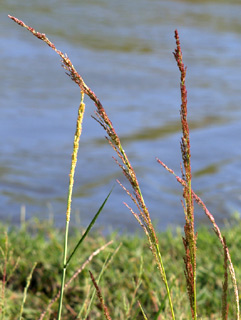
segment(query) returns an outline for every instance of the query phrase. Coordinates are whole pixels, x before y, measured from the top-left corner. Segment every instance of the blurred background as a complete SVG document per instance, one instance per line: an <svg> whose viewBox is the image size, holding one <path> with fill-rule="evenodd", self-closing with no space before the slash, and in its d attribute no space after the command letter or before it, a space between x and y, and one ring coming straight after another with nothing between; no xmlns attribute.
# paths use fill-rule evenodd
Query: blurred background
<svg viewBox="0 0 241 320"><path fill-rule="evenodd" d="M46 45L9 19L8 14L18 17L38 31L45 33L61 51L66 52L86 83L99 97L122 140L123 145L136 171L146 203L159 230L163 230L168 226L184 225L184 216L181 204L182 189L175 179L155 161L156 156L180 175L180 145L181 129L179 121L180 97L179 83L180 75L172 54L175 48L174 29L178 28L185 63L187 67L187 83L193 178L193 188L204 201L218 222L222 222L241 208L241 21L241 1L183 1L141 0L124 1L110 0L67 1L61 0L32 0L26 1L6 0L1 2L0 21L1 64L0 73L1 82L0 93L0 219L19 223L21 206L25 206L27 219L36 216L44 220L53 214L56 225L63 226L65 222L66 202L73 140L80 97L79 88L66 75L60 64L60 58ZM72 223L87 225L114 184L114 190L98 222L99 226L133 232L140 227L122 201L132 204L125 193L114 180L119 179L130 189L119 168L112 159L113 151L104 138L105 132L91 117L95 109L93 102L86 98L86 109L76 174L72 206ZM196 207L196 223L209 223L202 211Z"/></svg>

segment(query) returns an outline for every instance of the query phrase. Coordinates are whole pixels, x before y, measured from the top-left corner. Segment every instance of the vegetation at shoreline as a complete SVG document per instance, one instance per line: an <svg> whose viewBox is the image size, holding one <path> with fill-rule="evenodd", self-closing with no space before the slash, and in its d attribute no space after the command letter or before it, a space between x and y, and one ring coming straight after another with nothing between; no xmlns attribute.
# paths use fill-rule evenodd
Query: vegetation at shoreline
<svg viewBox="0 0 241 320"><path fill-rule="evenodd" d="M97 277L101 270L105 260L119 248L101 277L100 285L102 292L111 314L114 319L142 319L138 302L139 300L149 319L170 319L167 300L165 290L145 239L139 235L120 235L114 234L107 236L102 236L101 231L95 230L85 240L81 251L74 259L68 270L67 277L70 278L93 252L112 239L112 243L97 255L93 259L65 291L62 319L76 319L79 312L85 303L82 315L79 319L83 319L89 303L93 288L88 272L89 269ZM56 228L48 221L42 221L34 220L19 228L0 225L1 273L4 267L4 257L6 238L8 243L7 266L9 279L6 284L5 293L5 319L18 319L19 313L27 278L35 262L37 263L29 286L22 319L39 319L41 313L46 309L49 302L57 293L60 287L61 275L61 261L63 253L62 247L64 231ZM213 232L202 226L198 231L197 279L198 287L198 309L202 319L221 319L221 311L223 263L221 246ZM185 320L191 318L184 274L182 266L184 253L184 249L180 239L183 235L181 229L177 229L174 235L170 230L157 235L159 240L165 265L168 266L167 275L170 280L175 313L177 318ZM241 222L235 219L232 226L226 227L223 231L227 240L237 273L237 279L241 280L241 269L237 269L241 262ZM96 296L87 319L103 319L100 306ZM70 247L73 247L80 236L81 230L76 228L70 231ZM229 315L232 320L235 316L234 300L230 293L228 301L229 305ZM55 319L58 307L57 301L52 307L50 312L44 319ZM156 318L157 311L161 314ZM14 267L18 260L18 266ZM231 286L227 292L231 292ZM160 296L165 297L163 301Z"/></svg>
<svg viewBox="0 0 241 320"><path fill-rule="evenodd" d="M240 320L239 294L236 275L230 251L234 243L239 244L239 235L230 239L232 232L228 231L226 237L221 232L214 218L201 199L192 188L191 152L187 111L186 69L183 60L178 31L175 30L176 49L173 53L180 75L180 86L181 100L180 117L182 130L181 145L182 164L180 177L161 160L156 159L158 163L174 176L183 188L183 197L182 204L185 218L184 233L177 238L170 232L157 235L148 209L145 203L135 171L130 162L117 133L100 100L86 84L66 54L61 53L47 37L13 16L8 16L15 22L29 31L36 37L44 42L61 57L62 64L68 75L80 88L81 100L79 105L71 159L65 226L63 232L57 231L47 222L23 225L19 232L10 229L1 240L2 266L0 315L3 320L7 314L12 318L16 312L19 319L30 319L37 317L41 320L47 318L49 311L54 310L49 319L91 319L104 318L108 320L114 319L173 319L201 319L206 319L220 319L227 320L230 315ZM77 237L73 240L70 235L70 225L72 193L85 108L84 98L86 94L96 105L95 118L105 131L107 140L117 155L114 159L128 182L130 190L117 181L130 197L136 209L126 205L145 233L146 239L124 236L118 239L122 244L114 248L116 241L111 240L104 244L107 240L96 232L90 239L89 234L111 193L107 196L87 228L83 233L77 232ZM211 223L216 237L201 229L199 237L195 227L194 201L201 207ZM14 302L20 286L22 290L22 303ZM27 293L32 290L34 299L27 299ZM45 305L42 313L38 315L39 305ZM92 304L96 295L98 299L96 307ZM92 269L87 271L87 265L91 264ZM24 264L30 269L26 274ZM184 275L181 267L184 261ZM239 251L235 248L233 255ZM79 257L86 259L80 262ZM58 306L54 309L56 302Z"/></svg>

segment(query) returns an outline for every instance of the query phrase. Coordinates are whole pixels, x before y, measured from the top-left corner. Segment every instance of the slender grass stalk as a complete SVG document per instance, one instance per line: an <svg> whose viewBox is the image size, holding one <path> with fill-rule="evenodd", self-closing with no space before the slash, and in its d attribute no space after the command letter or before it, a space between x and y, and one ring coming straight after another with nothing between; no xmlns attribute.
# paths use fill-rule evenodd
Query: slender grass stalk
<svg viewBox="0 0 241 320"><path fill-rule="evenodd" d="M69 223L70 222L66 220L65 232L64 247L63 264L62 274L61 283L60 297L59 302L58 314L58 318L56 319L60 320L61 318L62 308L63 300L64 288L65 284L66 268L67 253L68 239Z"/></svg>
<svg viewBox="0 0 241 320"><path fill-rule="evenodd" d="M166 170L175 175L178 182L181 183L184 188L184 195L186 206L184 209L186 221L186 224L184 228L186 237L183 241L186 251L186 257L184 258L186 269L185 275L187 280L187 287L189 295L193 319L197 319L196 298L196 242L197 236L195 235L194 226L193 199L200 205L214 226L214 230L222 245L225 253L225 256L229 263L229 269L234 289L236 304L236 319L240 320L239 297L235 273L229 252L225 240L222 236L220 231L213 217L206 207L202 200L196 195L192 189L191 184L190 144L188 123L187 120L187 93L185 83L186 69L183 64L179 36L176 29L175 34L177 47L174 53L175 58L181 74L181 81L180 85L182 101L181 110L181 117L183 136L181 142L181 148L185 174L182 171L182 179L178 176L162 162L158 158L157 160ZM223 298L223 309L227 310L226 302L226 295L225 290L227 290L226 277L225 279L223 291L224 291ZM223 317L227 316L227 312L223 312Z"/></svg>
<svg viewBox="0 0 241 320"><path fill-rule="evenodd" d="M111 262L113 258L113 257L118 251L120 247L119 245L111 257L110 254L109 254L105 260L105 261L102 266L100 273L99 273L97 281L96 280L94 284L92 277L91 278L93 283L96 289L95 283L96 283L98 287L98 285L104 273L104 272L108 266ZM91 309L91 307L93 303L95 295L95 291L96 290L92 291L91 297L85 314L83 320L87 320L89 318L89 314ZM82 311L81 309L79 315L83 312ZM102 309L104 312L104 309L102 305Z"/></svg>
<svg viewBox="0 0 241 320"><path fill-rule="evenodd" d="M24 290L23 298L22 303L20 309L19 320L22 320L23 319L22 315L25 302L27 297L27 293L32 277L33 272L37 264L37 262L35 262L33 266L27 279L27 282L25 287Z"/></svg>
<svg viewBox="0 0 241 320"><path fill-rule="evenodd" d="M227 250L227 246L225 237L223 237L224 245L224 279L223 286L222 303L222 320L227 320L228 318L228 308L227 299L228 281L228 270L227 272L228 266L228 261Z"/></svg>
<svg viewBox="0 0 241 320"><path fill-rule="evenodd" d="M85 105L83 101L84 99L84 94L85 93L81 92L81 100L80 105L78 111L78 115L75 135L74 138L72 158L69 179L69 188L67 202L66 220L65 231L64 245L63 266L61 284L61 290L59 302L58 317L57 319L60 320L61 318L62 307L65 282L66 271L67 267L67 261L68 241L69 223L70 219L71 209L72 196L74 181L74 177L77 160L79 145L80 136L82 131L82 123L85 109Z"/></svg>
<svg viewBox="0 0 241 320"><path fill-rule="evenodd" d="M235 303L236 311L236 319L239 320L240 318L239 298L239 294L236 277L235 272L231 258L228 247L225 244L224 238L213 216L207 208L206 206L199 196L192 190L192 196L193 198L199 206L201 206L205 213L208 218L212 224L213 225L213 229L219 240L224 250L226 251L227 257L229 264L229 271L231 278L231 279L233 286L236 305ZM185 181L177 175L176 175L174 171L168 167L161 161L157 158L157 162L161 164L168 172L174 175L176 179L183 187L187 186Z"/></svg>
<svg viewBox="0 0 241 320"><path fill-rule="evenodd" d="M83 79L76 70L69 58L56 48L54 44L47 38L45 34L39 32L28 26L22 21L10 15L8 16L15 22L28 30L39 39L43 41L49 46L61 57L63 66L67 71L67 73L71 78L80 88L81 92L87 94L94 102L97 109L96 114L97 118L95 118L105 130L108 136L107 139L110 144L117 154L121 161L120 164L115 158L115 160L121 168L124 174L130 183L133 190L133 196L128 190L128 193L140 212L138 214L131 210L134 216L140 224L147 236L153 255L158 267L162 279L165 285L169 300L169 303L173 320L175 319L174 311L169 288L164 267L160 253L158 241L150 216L148 209L146 205L134 170L126 154L118 136L102 104L95 94L85 83ZM65 247L67 250L68 223L69 225L68 218L66 221L66 245ZM65 270L66 256L66 251L64 257L63 280L64 281L66 269ZM67 218L69 214L67 209Z"/></svg>
<svg viewBox="0 0 241 320"><path fill-rule="evenodd" d="M138 300L138 304L140 308L144 319L147 320L148 320L148 319L142 306L140 302Z"/></svg>
<svg viewBox="0 0 241 320"><path fill-rule="evenodd" d="M111 319L108 308L107 307L104 301L100 288L95 279L92 273L90 272L92 271L89 271L91 279L93 283L95 288L96 288L97 295L99 299L101 306L102 309L105 317L107 320L111 320Z"/></svg>
<svg viewBox="0 0 241 320"><path fill-rule="evenodd" d="M0 247L0 251L2 258L1 260L3 261L3 266L1 266L1 274L2 272L1 278L2 278L0 282L1 284L1 294L0 305L0 309L1 319L4 319L5 317L5 293L7 278L7 265L8 253L9 249L8 236L6 232L5 235L5 247L4 249Z"/></svg>
<svg viewBox="0 0 241 320"><path fill-rule="evenodd" d="M183 135L181 139L181 149L183 164L185 172L182 172L183 178L186 182L183 191L183 195L185 202L185 206L183 206L185 215L186 223L184 227L185 237L183 240L184 245L186 254L184 258L185 268L185 273L187 284L187 289L189 297L192 315L193 320L197 319L196 278L196 244L197 236L195 235L194 224L194 207L192 194L191 181L192 177L191 170L191 158L190 145L189 128L187 118L187 91L185 82L186 74L186 68L183 63L182 54L180 43L179 35L177 30L175 30L176 48L175 52L173 53L178 67L180 71L181 77L180 87L181 93L181 101L182 101L180 113L181 117L182 131Z"/></svg>

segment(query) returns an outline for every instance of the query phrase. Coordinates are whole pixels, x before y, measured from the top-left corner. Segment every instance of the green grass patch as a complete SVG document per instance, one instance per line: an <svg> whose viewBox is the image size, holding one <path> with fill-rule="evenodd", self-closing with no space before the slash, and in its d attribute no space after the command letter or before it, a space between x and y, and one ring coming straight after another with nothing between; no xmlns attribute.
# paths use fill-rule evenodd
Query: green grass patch
<svg viewBox="0 0 241 320"><path fill-rule="evenodd" d="M103 236L100 231L92 231L83 243L82 247L74 258L67 271L67 282L93 252L112 239L113 243L96 255L78 276L71 283L65 291L62 319L84 319L88 312L87 319L104 319L102 313L98 299L94 297L93 304L90 303L92 295L95 291L88 272L90 269L97 280L102 271L102 275L99 283L105 302L113 319L143 319L142 312L138 304L139 301L148 319L171 319L165 290L148 244L146 238L139 235L119 235L115 234ZM57 294L60 288L62 269L61 265L63 253L64 230L55 228L49 221L41 222L37 220L28 223L21 228L0 225L1 267L1 284L3 284L4 272L5 267L6 280L1 296L2 319L18 319L20 311L27 279L35 262L38 263L32 275L23 310L23 319L38 319L49 303ZM197 259L198 313L202 319L221 319L221 310L223 267L222 248L216 236L212 230L203 227L198 230L198 240L197 244L198 252ZM177 319L191 319L189 303L186 291L186 282L183 271L184 267L183 259L184 253L181 230L177 229L175 233L168 231L157 234L171 289L175 312ZM241 223L237 221L233 226L226 227L223 231L229 247L238 280L240 279L241 271L238 267L241 263ZM69 241L70 250L74 247L83 232L79 227L71 230ZM228 297L230 319L235 316L235 312L232 289L230 286ZM57 315L58 304L56 301L43 319L55 319ZM105 262L108 266L102 270Z"/></svg>

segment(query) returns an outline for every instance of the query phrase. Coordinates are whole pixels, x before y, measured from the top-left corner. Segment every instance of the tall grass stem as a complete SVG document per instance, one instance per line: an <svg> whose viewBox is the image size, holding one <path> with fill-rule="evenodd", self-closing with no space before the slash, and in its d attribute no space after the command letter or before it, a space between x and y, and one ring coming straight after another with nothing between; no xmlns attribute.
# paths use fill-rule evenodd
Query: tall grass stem
<svg viewBox="0 0 241 320"><path fill-rule="evenodd" d="M82 130L82 125L85 108L84 99L84 94L85 93L81 92L81 100L80 105L78 111L78 115L77 119L76 130L74 138L72 158L69 179L69 188L67 201L66 220L65 230L64 247L63 262L63 266L61 284L61 290L59 304L58 315L57 319L60 320L61 318L62 307L63 301L63 297L65 282L65 280L67 265L68 239L69 225L71 210L72 195L74 182L74 177L77 160L78 151L79 147L79 142Z"/></svg>
<svg viewBox="0 0 241 320"><path fill-rule="evenodd" d="M191 169L191 157L190 144L189 127L187 119L187 91L185 82L186 78L186 67L184 66L178 31L175 29L176 48L174 53L173 53L179 69L180 73L181 108L180 112L182 129L181 148L182 157L184 169L185 172L182 171L183 178L186 182L183 191L183 195L185 203L183 206L186 222L184 227L185 237L183 237L183 242L185 250L185 255L184 259L185 267L185 273L187 285L187 290L190 302L190 305L192 313L192 319L197 320L197 309L196 286L196 244L197 236L195 235L194 224L194 208L191 183L192 176Z"/></svg>
<svg viewBox="0 0 241 320"><path fill-rule="evenodd" d="M32 277L32 275L37 264L37 262L35 262L33 266L27 279L27 282L25 287L24 290L23 298L22 303L20 309L19 320L22 320L23 318L22 316L25 302L27 297L27 293Z"/></svg>
<svg viewBox="0 0 241 320"><path fill-rule="evenodd" d="M233 287L235 298L236 316L236 320L240 319L239 295L239 294L236 277L234 268L229 251L229 250L225 243L224 238L213 216L207 208L206 206L200 197L192 190L192 194L193 198L198 205L201 206L205 213L208 218L212 224L213 225L213 229L227 255L227 259L229 263L229 266L228 266L231 279L233 286ZM165 165L162 161L157 158L157 162L161 164L168 172L174 175L176 179L183 187L186 186L186 181L185 181L177 175L176 175L174 171Z"/></svg>

